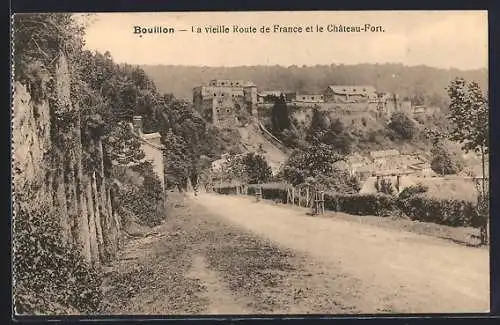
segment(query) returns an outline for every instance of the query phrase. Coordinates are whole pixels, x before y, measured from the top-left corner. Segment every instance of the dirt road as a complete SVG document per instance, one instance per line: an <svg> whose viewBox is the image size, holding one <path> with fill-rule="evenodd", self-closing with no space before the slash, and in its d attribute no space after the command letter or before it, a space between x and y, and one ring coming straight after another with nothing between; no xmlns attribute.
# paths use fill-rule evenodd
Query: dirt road
<svg viewBox="0 0 500 325"><path fill-rule="evenodd" d="M206 195L193 198L169 197L173 205L164 224L128 242L106 276L104 291L103 314L284 314L329 313L338 314L391 312L483 312L489 310L488 267L488 251L464 247L429 237L373 227L345 221L310 217L299 211L280 206L252 202L250 198Z"/></svg>
<svg viewBox="0 0 500 325"><path fill-rule="evenodd" d="M200 196L197 202L207 208L208 212L216 213L229 222L235 224L263 237L271 239L277 244L305 254L315 261L315 268L321 264L328 272L331 277L342 274L355 282L351 289L355 300L354 305L364 313L369 313L384 310L395 312L427 313L438 312L484 312L489 310L489 259L487 250L462 246L435 238L406 232L384 229L340 220L310 217L299 211L282 206L256 203L251 198L207 195Z"/></svg>

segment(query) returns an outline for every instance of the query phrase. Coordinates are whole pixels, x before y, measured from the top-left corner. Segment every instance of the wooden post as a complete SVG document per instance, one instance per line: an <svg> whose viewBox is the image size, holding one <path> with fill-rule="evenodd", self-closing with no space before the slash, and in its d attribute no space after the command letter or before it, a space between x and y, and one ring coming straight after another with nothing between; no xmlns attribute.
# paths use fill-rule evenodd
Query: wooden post
<svg viewBox="0 0 500 325"><path fill-rule="evenodd" d="M300 209L301 205L301 189L299 186L298 191L298 206Z"/></svg>
<svg viewBox="0 0 500 325"><path fill-rule="evenodd" d="M320 193L320 208L321 214L324 214L324 209L325 211L324 204L324 193L322 190Z"/></svg>
<svg viewBox="0 0 500 325"><path fill-rule="evenodd" d="M259 202L261 200L262 196L262 191L261 187L256 187L256 191L255 193L256 197L256 201Z"/></svg>

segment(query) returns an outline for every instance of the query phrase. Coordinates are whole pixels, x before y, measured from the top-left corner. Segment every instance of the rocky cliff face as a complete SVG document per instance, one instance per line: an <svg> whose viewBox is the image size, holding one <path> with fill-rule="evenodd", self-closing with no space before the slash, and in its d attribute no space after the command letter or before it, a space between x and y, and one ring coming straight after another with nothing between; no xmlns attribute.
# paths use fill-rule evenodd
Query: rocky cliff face
<svg viewBox="0 0 500 325"><path fill-rule="evenodd" d="M51 90L51 95L39 100L34 100L30 90L34 86L16 82L14 87L12 139L13 143L13 173L14 201L17 192L29 187L35 191L35 198L51 199L53 209L58 211L62 232L61 236L66 242L75 244L85 261L94 265L99 265L112 259L118 247L121 223L113 208L110 181L105 174L103 147L101 139L97 137L90 139L82 137L79 108L71 102L71 79L69 65L65 56L60 53L56 67L54 84L55 88ZM90 147L94 150L91 163L86 162L85 146Z"/></svg>

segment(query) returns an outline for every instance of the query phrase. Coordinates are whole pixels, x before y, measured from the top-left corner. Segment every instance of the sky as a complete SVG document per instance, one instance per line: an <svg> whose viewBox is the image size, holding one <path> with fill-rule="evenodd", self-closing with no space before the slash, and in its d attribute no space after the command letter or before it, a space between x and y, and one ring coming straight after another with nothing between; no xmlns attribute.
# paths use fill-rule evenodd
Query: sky
<svg viewBox="0 0 500 325"><path fill-rule="evenodd" d="M298 65L378 63L401 63L407 65L424 65L441 68L475 69L488 68L488 23L486 11L363 11L339 12L317 11L313 12L241 12L179 13L105 13L93 15L90 19L86 35L86 48L102 52L109 51L116 62L134 64L151 64L205 66ZM384 32L338 33L326 31L327 25L362 26L366 24L381 26ZM303 33L260 33L260 26L302 26ZM223 25L230 28L231 33L225 34L194 33L191 28L212 26ZM163 27L174 27L175 33L149 34L134 34L135 25L142 28ZM232 33L233 24L243 27L254 26L258 33ZM316 25L324 27L324 32L316 32ZM305 32L306 26L312 26L314 32Z"/></svg>

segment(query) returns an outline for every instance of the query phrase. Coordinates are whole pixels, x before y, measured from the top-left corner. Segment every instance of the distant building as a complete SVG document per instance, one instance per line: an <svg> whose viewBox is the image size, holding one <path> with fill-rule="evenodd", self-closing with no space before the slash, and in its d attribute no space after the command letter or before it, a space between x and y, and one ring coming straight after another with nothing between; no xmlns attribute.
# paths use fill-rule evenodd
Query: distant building
<svg viewBox="0 0 500 325"><path fill-rule="evenodd" d="M399 97L397 94L385 93L378 93L377 95L377 99L371 101L376 103L377 111L380 115L390 115L399 109L400 101L399 102Z"/></svg>
<svg viewBox="0 0 500 325"><path fill-rule="evenodd" d="M379 172L385 170L393 169L394 167L395 166L391 166L390 162L396 158L400 156L400 154L398 150L397 150L391 149L393 150L388 150L374 151L370 152L370 157L372 161L372 170L375 172Z"/></svg>
<svg viewBox="0 0 500 325"><path fill-rule="evenodd" d="M411 100L407 99L403 99L401 102L400 106L397 108L401 111L407 114L413 114L413 110Z"/></svg>
<svg viewBox="0 0 500 325"><path fill-rule="evenodd" d="M284 92L280 90L266 90L268 91L263 91L258 93L257 96L259 105L260 104L274 104L275 100L281 96Z"/></svg>
<svg viewBox="0 0 500 325"><path fill-rule="evenodd" d="M377 99L376 89L372 86L359 86L337 85L329 85L323 94L325 102L344 103L369 102L368 101Z"/></svg>
<svg viewBox="0 0 500 325"><path fill-rule="evenodd" d="M421 116L426 114L427 112L427 110L425 106L416 106L412 108L412 112L413 116Z"/></svg>
<svg viewBox="0 0 500 325"><path fill-rule="evenodd" d="M429 116L436 113L440 111L440 108L435 106L430 106L418 105L420 106L415 106L410 109L411 113L413 116L414 117L420 117Z"/></svg>
<svg viewBox="0 0 500 325"><path fill-rule="evenodd" d="M308 103L312 104L317 103L323 103L324 101L324 95L320 94L312 94L296 93L295 97L292 101L292 103Z"/></svg>
<svg viewBox="0 0 500 325"><path fill-rule="evenodd" d="M256 115L257 103L257 86L251 82L236 80L223 79L223 80L211 80L208 85L193 88L193 103L194 109L198 111L203 117L217 126L228 127L234 126L239 112L244 110L251 115Z"/></svg>

